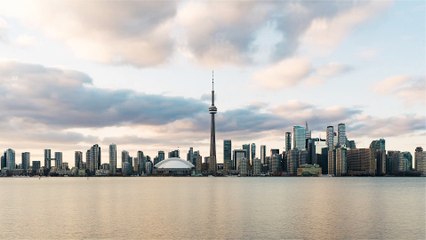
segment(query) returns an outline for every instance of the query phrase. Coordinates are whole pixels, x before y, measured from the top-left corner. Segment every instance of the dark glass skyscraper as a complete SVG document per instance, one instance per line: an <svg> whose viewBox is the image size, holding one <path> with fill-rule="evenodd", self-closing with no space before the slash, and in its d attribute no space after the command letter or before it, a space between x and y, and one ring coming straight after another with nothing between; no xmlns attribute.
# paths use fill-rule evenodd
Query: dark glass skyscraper
<svg viewBox="0 0 426 240"><path fill-rule="evenodd" d="M224 164L227 164L231 165L232 149L232 141L230 140L224 140L223 149L223 160Z"/></svg>
<svg viewBox="0 0 426 240"><path fill-rule="evenodd" d="M45 149L44 152L44 166L46 169L50 169L51 167L51 149Z"/></svg>
<svg viewBox="0 0 426 240"><path fill-rule="evenodd" d="M22 155L22 169L24 170L28 170L30 166L30 152L23 152Z"/></svg>
<svg viewBox="0 0 426 240"><path fill-rule="evenodd" d="M250 160L250 144L243 144L242 147L242 149L246 151L246 157L248 160L249 162Z"/></svg>
<svg viewBox="0 0 426 240"><path fill-rule="evenodd" d="M291 144L292 138L291 140L292 135L291 137L291 132L286 132L285 135L285 150L287 153L290 149L291 151Z"/></svg>
<svg viewBox="0 0 426 240"><path fill-rule="evenodd" d="M214 75L212 72L212 103L210 107L209 108L209 112L211 116L211 131L210 144L210 148L209 167L209 174L216 174L217 167L216 166L216 150L215 131L215 114L217 113L217 109L215 105L214 104Z"/></svg>

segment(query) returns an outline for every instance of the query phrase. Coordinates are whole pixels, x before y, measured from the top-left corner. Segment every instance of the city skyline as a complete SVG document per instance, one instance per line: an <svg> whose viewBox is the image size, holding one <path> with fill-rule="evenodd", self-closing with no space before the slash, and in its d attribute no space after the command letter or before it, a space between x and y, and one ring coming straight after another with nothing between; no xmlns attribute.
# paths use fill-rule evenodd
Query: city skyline
<svg viewBox="0 0 426 240"><path fill-rule="evenodd" d="M382 138L378 139L372 139L368 147L357 147L356 139L347 138L346 123L338 123L338 131L334 131L334 127L329 125L326 129L326 137L312 136L306 121L305 127L299 126L293 126L293 132L285 132L285 140L281 149L265 145L261 145L257 147L255 142L246 141L242 144L232 144L233 139L221 139L224 144L222 153L223 158L213 162L214 169L217 169L216 164L221 163L223 168L227 161L232 161L235 167L237 159L235 152L245 153L239 157L243 157L248 160L249 165L253 165L253 160L256 159L260 160L262 164L266 164L266 158L272 158L274 154L291 154L290 151L295 149L309 153L311 151L309 145L313 143L316 147L313 153L321 154L323 148L336 150L342 147L346 149L381 149L390 153L394 152L403 153L408 153L414 156L418 149L422 149L424 146L418 146L412 151L406 151L398 149L389 149L385 147L386 139ZM33 161L39 161L41 165L49 170L53 166L61 166L63 163L71 167L81 167L83 163L88 164L86 168L92 171L100 168L101 164L106 164L114 166L112 169L121 168L124 166L118 162L118 153L126 154L126 159L141 158L149 159L154 164L166 159L166 152L169 158L178 157L191 162L194 155L194 150L196 150L198 156L202 156L202 162L210 166L211 152L204 155L198 150L198 146L192 146L187 149L174 148L163 151L166 149L157 149L155 154L147 154L143 149L139 149L135 152L131 152L123 148L121 149L114 143L109 144L107 148L95 143L88 149L74 149L74 159L68 158L63 161L63 153L61 150L48 148L43 149L43 159L38 159L30 158L31 152L22 152L21 165L30 166ZM9 152L13 151L13 165L19 165L17 161L18 152L9 147L4 152L5 156L11 156ZM105 156L103 162L101 157L102 153L102 149L107 150L109 155ZM84 162L83 151L86 151L86 162L89 158L90 163ZM411 160L411 167L415 168L417 162ZM10 160L6 157L4 165ZM216 140L209 143L213 146ZM313 161L312 156L309 156L310 161ZM209 173L213 174L212 170L209 168ZM215 135L211 128L211 134ZM186 149L188 155L185 157ZM303 144L298 143L303 140ZM214 100L211 105L214 106ZM52 156L52 149L54 153Z"/></svg>
<svg viewBox="0 0 426 240"><path fill-rule="evenodd" d="M47 148L64 153L62 157L72 164L75 150L83 151L95 144L101 145L105 162L111 142L135 155L139 149L152 156L159 150L169 151L194 147L207 157L209 150L209 116L205 113L210 104L209 73L215 68L217 94L215 101L220 110L216 116L216 130L217 148L223 150L223 139L232 139L234 145L252 144L265 145L270 149L284 149L285 132L290 132L295 125L303 126L306 120L313 137L326 138L326 126L333 125L336 133L340 122L346 123L348 137L357 140L358 147L368 147L372 140L386 138L387 149L413 152L416 147L425 145L426 129L425 64L425 3L421 1L364 1L356 2L322 1L312 5L305 2L273 2L265 3L243 2L225 3L209 1L198 3L189 1L153 3L126 1L118 5L114 2L92 1L85 6L88 12L81 10L82 1L63 1L53 4L42 1L28 1L10 2L0 2L0 84L1 99L0 149L14 148L17 152L31 152L31 159L43 160L43 149ZM211 13L211 7L221 12L220 17ZM98 10L104 14L89 14L90 10ZM223 158L220 150L216 158L221 162ZM112 21L108 13L118 13Z"/></svg>

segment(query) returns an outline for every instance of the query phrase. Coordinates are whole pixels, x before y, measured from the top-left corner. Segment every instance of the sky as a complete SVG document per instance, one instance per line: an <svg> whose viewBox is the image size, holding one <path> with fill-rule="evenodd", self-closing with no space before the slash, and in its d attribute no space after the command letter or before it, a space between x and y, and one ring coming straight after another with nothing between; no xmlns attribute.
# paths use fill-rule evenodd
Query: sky
<svg viewBox="0 0 426 240"><path fill-rule="evenodd" d="M48 0L14 1L0 0L0 134L0 149L14 148L19 164L21 152L31 151L31 160L42 160L44 148L64 152L64 161L74 164L74 151L87 151L94 143L102 147L102 163L108 162L108 145L115 142L119 152L126 149L134 157L139 149L154 158L158 150L169 151L179 149L184 159L190 146L200 151L203 156L209 155L210 118L209 112L212 70L214 70L217 112L216 119L217 162L223 162L223 139L231 139L233 149L241 148L242 144L253 143L283 150L285 131L291 131L293 126L308 123L314 137L324 137L327 125L346 124L348 138L356 141L357 147L368 147L373 139L385 138L387 150L413 151L418 146L426 147L426 2L421 0L389 1L331 1L325 0L295 1L152 1Z"/></svg>

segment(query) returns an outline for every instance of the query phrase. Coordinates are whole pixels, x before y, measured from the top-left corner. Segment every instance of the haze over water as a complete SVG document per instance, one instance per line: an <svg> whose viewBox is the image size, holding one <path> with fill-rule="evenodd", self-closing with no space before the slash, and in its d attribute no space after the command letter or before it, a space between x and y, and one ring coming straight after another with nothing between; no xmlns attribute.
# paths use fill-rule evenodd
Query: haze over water
<svg viewBox="0 0 426 240"><path fill-rule="evenodd" d="M0 239L26 239L30 238L45 239L99 239L103 238L150 239L198 239L202 238L217 239L303 239L425 239L425 178L209 178L156 178L40 178L0 178L0 204L2 211L0 215Z"/></svg>

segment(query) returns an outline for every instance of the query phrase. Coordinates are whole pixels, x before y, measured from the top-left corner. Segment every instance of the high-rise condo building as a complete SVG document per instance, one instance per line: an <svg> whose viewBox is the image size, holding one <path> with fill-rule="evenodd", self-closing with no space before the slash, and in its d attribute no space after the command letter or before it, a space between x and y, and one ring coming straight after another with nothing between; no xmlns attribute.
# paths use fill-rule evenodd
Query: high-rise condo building
<svg viewBox="0 0 426 240"><path fill-rule="evenodd" d="M56 152L54 153L55 157L55 167L58 169L62 169L62 161L63 163L62 155L63 157L62 152Z"/></svg>
<svg viewBox="0 0 426 240"><path fill-rule="evenodd" d="M228 171L232 169L232 141L230 140L224 140L223 145L223 159L225 171Z"/></svg>
<svg viewBox="0 0 426 240"><path fill-rule="evenodd" d="M344 147L339 147L335 149L335 176L342 176L347 174L347 149Z"/></svg>
<svg viewBox="0 0 426 240"><path fill-rule="evenodd" d="M280 155L271 150L271 174L274 175L279 175L280 169L280 165L281 159Z"/></svg>
<svg viewBox="0 0 426 240"><path fill-rule="evenodd" d="M101 163L101 149L99 145L97 144L96 144L92 146L90 150L90 166L89 170L93 173L96 173L96 170L100 169Z"/></svg>
<svg viewBox="0 0 426 240"><path fill-rule="evenodd" d="M255 158L253 161L253 176L257 176L261 174L261 160L259 158Z"/></svg>
<svg viewBox="0 0 426 240"><path fill-rule="evenodd" d="M334 148L334 138L335 134L334 131L334 127L332 126L328 126L326 132L326 141L328 149L331 150Z"/></svg>
<svg viewBox="0 0 426 240"><path fill-rule="evenodd" d="M30 153L28 152L23 152L22 155L22 169L24 170L28 170L30 166Z"/></svg>
<svg viewBox="0 0 426 240"><path fill-rule="evenodd" d="M180 158L180 153L178 149L177 149L175 150L174 150L168 153L168 158Z"/></svg>
<svg viewBox="0 0 426 240"><path fill-rule="evenodd" d="M291 137L291 132L286 132L285 135L285 151L287 152L293 148L291 148L291 144L292 138L291 140L292 135Z"/></svg>
<svg viewBox="0 0 426 240"><path fill-rule="evenodd" d="M75 167L78 169L82 169L83 165L83 153L80 151L75 151Z"/></svg>
<svg viewBox="0 0 426 240"><path fill-rule="evenodd" d="M299 166L299 159L300 153L298 149L297 148L289 150L286 154L287 154L287 171L289 175L297 175L297 169Z"/></svg>
<svg viewBox="0 0 426 240"><path fill-rule="evenodd" d="M51 149L44 149L44 166L46 169L50 169L51 167Z"/></svg>
<svg viewBox="0 0 426 240"><path fill-rule="evenodd" d="M237 150L233 150L233 169L235 170L239 170L239 165L241 161L241 159L246 158L246 151L242 149L235 149Z"/></svg>
<svg viewBox="0 0 426 240"><path fill-rule="evenodd" d="M109 158L110 168L110 172L112 175L116 175L117 167L117 148L116 144L110 144L109 147Z"/></svg>
<svg viewBox="0 0 426 240"><path fill-rule="evenodd" d="M243 144L242 147L242 149L246 151L246 157L249 162L250 162L250 144Z"/></svg>
<svg viewBox="0 0 426 240"><path fill-rule="evenodd" d="M376 163L375 158L374 151L369 148L359 148L357 149L351 149L347 150L347 162L348 174L353 175L367 175L374 176L376 171Z"/></svg>
<svg viewBox="0 0 426 240"><path fill-rule="evenodd" d="M265 164L266 162L266 145L261 145L260 148L260 156L261 164Z"/></svg>
<svg viewBox="0 0 426 240"><path fill-rule="evenodd" d="M129 162L129 157L130 159L129 152L125 150L123 150L121 155L122 169L124 165L124 163Z"/></svg>
<svg viewBox="0 0 426 240"><path fill-rule="evenodd" d="M165 160L165 152L163 151L158 151L158 155L157 153L158 157L158 160L159 162L163 160Z"/></svg>
<svg viewBox="0 0 426 240"><path fill-rule="evenodd" d="M194 152L193 147L190 147L187 153L187 158L186 160L190 162L195 166L194 161L194 159L193 161L194 157L193 152Z"/></svg>
<svg viewBox="0 0 426 240"><path fill-rule="evenodd" d="M41 162L39 161L32 161L32 171L35 173L37 173L41 167Z"/></svg>
<svg viewBox="0 0 426 240"><path fill-rule="evenodd" d="M293 129L293 148L296 149L301 150L305 150L306 148L306 131L304 127L300 126L294 126Z"/></svg>
<svg viewBox="0 0 426 240"><path fill-rule="evenodd" d="M143 175L141 174L145 173L146 159L146 157L144 155L143 151L138 151L137 154L138 164L138 168L137 170L139 175Z"/></svg>
<svg viewBox="0 0 426 240"><path fill-rule="evenodd" d="M380 140L375 140L371 142L370 147L374 153L375 154L376 164L376 174L377 176L381 176L386 174L386 158L385 139L378 139Z"/></svg>
<svg viewBox="0 0 426 240"><path fill-rule="evenodd" d="M248 159L246 158L242 158L240 159L239 160L238 166L239 164L239 166L237 170L239 171L241 177L242 176L247 176L248 174Z"/></svg>
<svg viewBox="0 0 426 240"><path fill-rule="evenodd" d="M421 175L426 175L426 152L422 150L424 149L421 147L417 147L415 150L415 167L416 171L420 172Z"/></svg>
<svg viewBox="0 0 426 240"><path fill-rule="evenodd" d="M87 170L90 169L91 162L90 158L91 152L90 154L90 150L89 148L86 152L85 156L86 164L86 168Z"/></svg>
<svg viewBox="0 0 426 240"><path fill-rule="evenodd" d="M339 123L338 126L338 145L341 146L346 146L347 139L346 134L346 128L344 123Z"/></svg>
<svg viewBox="0 0 426 240"><path fill-rule="evenodd" d="M15 161L15 152L14 150L9 148L9 149L6 150L4 154L4 158L6 163L6 168L9 170L14 170L16 166Z"/></svg>
<svg viewBox="0 0 426 240"><path fill-rule="evenodd" d="M252 143L250 147L251 153L250 159L251 161L251 165L253 161L256 157L256 144L254 143Z"/></svg>

